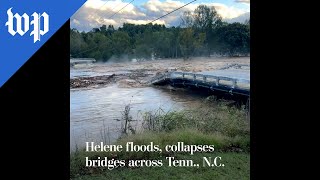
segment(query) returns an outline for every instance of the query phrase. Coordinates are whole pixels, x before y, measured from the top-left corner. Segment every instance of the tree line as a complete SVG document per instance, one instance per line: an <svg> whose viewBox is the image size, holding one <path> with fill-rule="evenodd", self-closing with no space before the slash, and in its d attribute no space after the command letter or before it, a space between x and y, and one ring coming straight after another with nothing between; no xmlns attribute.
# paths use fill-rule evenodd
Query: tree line
<svg viewBox="0 0 320 180"><path fill-rule="evenodd" d="M250 54L250 19L244 23L231 23L223 22L214 8L203 5L199 5L193 12L188 11L184 12L181 18L180 26L176 27L167 27L164 25L155 24L137 25L125 23L116 30L113 25L103 25L98 28L94 28L88 32L80 32L75 29L71 29L70 34L70 53L72 57L77 58L83 57L90 58L94 58L98 60L107 61L111 58L121 59L125 56L138 59L163 58L181 58L188 59L193 57L202 56L220 55L227 56L241 56Z"/></svg>

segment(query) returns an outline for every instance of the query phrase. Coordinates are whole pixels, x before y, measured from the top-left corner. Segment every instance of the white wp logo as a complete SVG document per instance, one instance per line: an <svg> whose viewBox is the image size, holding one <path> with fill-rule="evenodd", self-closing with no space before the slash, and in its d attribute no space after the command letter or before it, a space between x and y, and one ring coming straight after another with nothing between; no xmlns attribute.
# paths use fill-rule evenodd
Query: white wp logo
<svg viewBox="0 0 320 180"><path fill-rule="evenodd" d="M45 12L41 14L39 13L34 12L31 16L33 17L33 21L29 22L29 16L25 13L21 16L17 13L13 15L12 10L11 12L11 8L7 10L8 18L8 20L5 25L8 26L8 32L13 36L17 35L15 34L17 33L21 35L19 36L23 36L27 31L28 33L30 26L30 24L33 25L33 29L30 34L31 37L33 34L34 39L34 43L38 41L40 41L40 37L46 34L49 30L49 15ZM15 23L16 27L13 27ZM43 29L41 29L41 26L43 26ZM16 20L15 22L14 24L14 20Z"/></svg>

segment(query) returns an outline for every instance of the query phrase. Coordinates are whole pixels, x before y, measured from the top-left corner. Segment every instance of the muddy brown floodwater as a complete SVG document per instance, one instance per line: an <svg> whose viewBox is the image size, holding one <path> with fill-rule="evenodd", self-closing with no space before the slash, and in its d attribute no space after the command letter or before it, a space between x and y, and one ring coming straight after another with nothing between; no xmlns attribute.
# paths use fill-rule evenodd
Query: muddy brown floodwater
<svg viewBox="0 0 320 180"><path fill-rule="evenodd" d="M182 71L195 72L219 70L234 68L238 69L245 66L249 67L250 63L250 57L242 57L240 58L199 58L187 61L181 59L169 60L160 60L140 62L129 62L80 65L80 64L70 69L70 110L70 146L72 151L77 147L79 148L84 147L86 141L93 141L97 142L104 141L111 143L115 141L120 135L121 119L122 115L121 113L124 109L126 105L130 104L131 109L130 114L135 120L133 124L138 131L141 126L141 122L143 113L149 111L156 111L160 109L165 112L168 111L185 109L199 105L205 97L205 95L197 94L193 94L187 91L171 91L173 89L152 87L147 85L148 81L157 74L163 73L169 71Z"/></svg>

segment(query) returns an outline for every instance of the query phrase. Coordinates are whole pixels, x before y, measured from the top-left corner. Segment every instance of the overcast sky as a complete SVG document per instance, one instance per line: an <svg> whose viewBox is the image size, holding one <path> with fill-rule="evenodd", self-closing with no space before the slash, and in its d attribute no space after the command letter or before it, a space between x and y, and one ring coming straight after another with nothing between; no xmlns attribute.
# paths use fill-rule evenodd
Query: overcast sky
<svg viewBox="0 0 320 180"><path fill-rule="evenodd" d="M111 24L116 27L122 26L123 23L146 24L155 19L193 0L135 0L118 13L113 15L132 0L88 0L71 18L71 28L75 28L81 31L90 31L92 28L99 27L104 24L108 25ZM220 16L225 20L234 18L237 19L242 19L236 17L247 15L248 17L250 10L250 0L197 0L191 4L163 18L156 21L155 23L164 24L168 27L173 26L178 26L180 23L180 17L183 11L189 10L193 11L198 5L203 4L210 6L214 6Z"/></svg>

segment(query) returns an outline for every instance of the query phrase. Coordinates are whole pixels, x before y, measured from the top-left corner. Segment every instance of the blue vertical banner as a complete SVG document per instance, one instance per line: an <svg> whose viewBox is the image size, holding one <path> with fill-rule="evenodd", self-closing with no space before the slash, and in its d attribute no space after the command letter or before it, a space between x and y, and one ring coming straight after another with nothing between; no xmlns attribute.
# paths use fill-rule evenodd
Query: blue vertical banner
<svg viewBox="0 0 320 180"><path fill-rule="evenodd" d="M0 5L0 87L35 53L40 48L87 0L1 0ZM45 57L43 57L43 61L46 61Z"/></svg>

